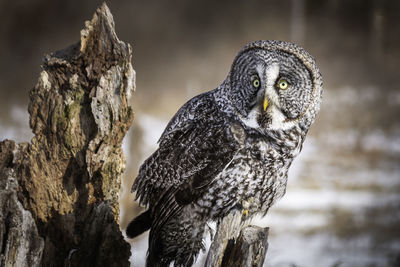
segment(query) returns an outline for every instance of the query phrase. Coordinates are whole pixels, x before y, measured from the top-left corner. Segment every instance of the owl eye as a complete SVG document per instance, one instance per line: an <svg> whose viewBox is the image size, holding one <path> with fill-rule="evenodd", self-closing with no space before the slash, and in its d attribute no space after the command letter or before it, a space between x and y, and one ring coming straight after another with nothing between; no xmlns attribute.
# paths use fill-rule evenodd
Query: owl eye
<svg viewBox="0 0 400 267"><path fill-rule="evenodd" d="M256 77L253 81L253 85L255 88L259 88L260 86L260 80L257 78Z"/></svg>
<svg viewBox="0 0 400 267"><path fill-rule="evenodd" d="M277 88L278 88L282 90L286 90L289 86L290 85L288 81L287 80L282 78L282 79L279 80L277 84Z"/></svg>
<svg viewBox="0 0 400 267"><path fill-rule="evenodd" d="M258 88L260 86L260 82L259 79L255 79L253 82L253 86L256 88Z"/></svg>

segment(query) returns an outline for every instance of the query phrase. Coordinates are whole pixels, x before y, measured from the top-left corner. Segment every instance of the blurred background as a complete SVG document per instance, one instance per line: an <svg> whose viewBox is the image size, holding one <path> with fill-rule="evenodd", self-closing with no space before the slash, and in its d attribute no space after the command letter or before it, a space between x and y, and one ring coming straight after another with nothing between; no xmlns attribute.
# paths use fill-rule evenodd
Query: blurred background
<svg viewBox="0 0 400 267"><path fill-rule="evenodd" d="M157 148L156 142L168 121L183 103L194 96L217 87L225 78L235 55L246 43L261 39L276 39L295 42L306 48L317 60L324 77L324 101L319 115L308 136L301 154L295 161L290 171L286 196L274 206L265 219L257 219L258 224L270 226L269 248L265 266L400 266L400 58L400 0L328 0L216 1L206 0L195 2L181 0L159 1L107 1L115 20L117 33L120 39L131 44L133 48L133 66L137 73L137 88L134 98L135 121L124 142L124 150L127 156L127 166L121 198L121 225L123 229L138 210L129 191L140 163ZM28 123L28 91L36 84L43 55L77 42L85 21L90 19L101 1L26 0L0 1L0 140L7 138L19 141L29 141L32 136ZM146 236L133 240L132 266L143 266L147 240ZM204 257L200 257L198 267L202 261Z"/></svg>

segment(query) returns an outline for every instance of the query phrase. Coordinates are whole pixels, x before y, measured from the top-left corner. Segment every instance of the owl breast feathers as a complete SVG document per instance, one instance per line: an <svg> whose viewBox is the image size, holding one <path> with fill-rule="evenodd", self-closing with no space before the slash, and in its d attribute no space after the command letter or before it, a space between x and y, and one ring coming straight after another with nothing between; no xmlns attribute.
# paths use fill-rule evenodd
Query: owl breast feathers
<svg viewBox="0 0 400 267"><path fill-rule="evenodd" d="M127 232L128 237L135 237L150 228L147 266L167 266L172 262L177 266L191 266L203 245L202 241L206 223L220 219L235 209L246 209L249 217L258 214L265 215L273 203L285 194L288 170L293 160L301 150L307 132L314 120L320 106L322 95L322 78L313 58L303 49L292 43L277 41L258 41L246 45L235 58L228 76L216 89L194 97L181 107L168 124L159 141L159 148L142 164L132 189L141 205L146 206L147 210L136 218L128 225Z"/></svg>

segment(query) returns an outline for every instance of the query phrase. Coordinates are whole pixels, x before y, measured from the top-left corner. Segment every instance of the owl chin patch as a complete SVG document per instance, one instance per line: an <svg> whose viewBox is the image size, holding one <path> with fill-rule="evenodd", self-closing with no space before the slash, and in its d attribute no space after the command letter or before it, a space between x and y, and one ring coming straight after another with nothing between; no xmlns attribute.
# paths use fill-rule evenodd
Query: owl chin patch
<svg viewBox="0 0 400 267"><path fill-rule="evenodd" d="M270 124L271 126L272 120L272 116L268 113L264 112L259 115L257 119L257 122L260 127L264 129L267 129Z"/></svg>

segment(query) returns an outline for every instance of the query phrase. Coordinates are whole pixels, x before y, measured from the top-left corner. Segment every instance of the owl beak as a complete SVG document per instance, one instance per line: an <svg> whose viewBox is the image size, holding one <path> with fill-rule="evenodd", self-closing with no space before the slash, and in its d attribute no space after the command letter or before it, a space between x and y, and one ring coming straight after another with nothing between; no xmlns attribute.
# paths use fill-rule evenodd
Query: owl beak
<svg viewBox="0 0 400 267"><path fill-rule="evenodd" d="M264 98L263 107L263 108L265 112L269 104L268 98L265 96Z"/></svg>

